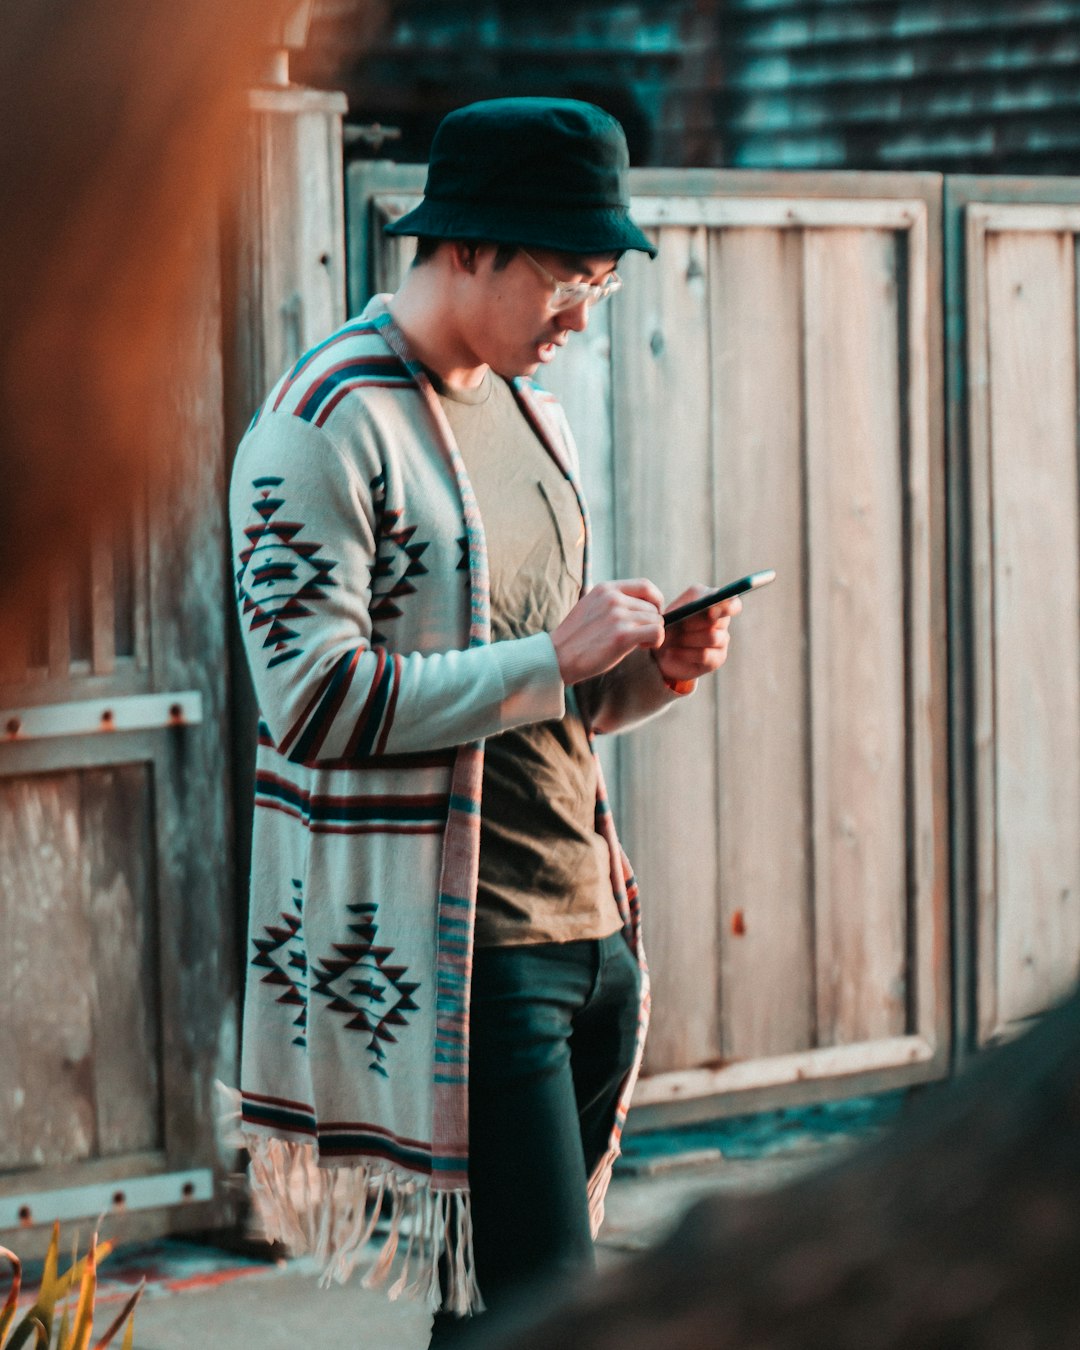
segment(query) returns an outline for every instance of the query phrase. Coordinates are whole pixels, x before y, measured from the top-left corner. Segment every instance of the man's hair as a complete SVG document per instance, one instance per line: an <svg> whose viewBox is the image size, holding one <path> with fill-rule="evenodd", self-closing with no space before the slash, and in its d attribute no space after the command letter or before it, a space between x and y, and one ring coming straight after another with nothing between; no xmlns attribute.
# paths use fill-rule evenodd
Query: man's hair
<svg viewBox="0 0 1080 1350"><path fill-rule="evenodd" d="M472 239L453 242L465 242L476 248L486 244L496 249L493 266L496 271L504 269L516 255L519 245ZM430 236L418 236L416 243L416 250L411 266L421 266L432 258L440 245L451 241L442 238Z"/></svg>

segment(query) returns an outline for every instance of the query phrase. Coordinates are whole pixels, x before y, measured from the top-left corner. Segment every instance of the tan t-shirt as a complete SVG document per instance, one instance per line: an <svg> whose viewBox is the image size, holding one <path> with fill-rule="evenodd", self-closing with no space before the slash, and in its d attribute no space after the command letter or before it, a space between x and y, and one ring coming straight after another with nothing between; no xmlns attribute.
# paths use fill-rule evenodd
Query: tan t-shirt
<svg viewBox="0 0 1080 1350"><path fill-rule="evenodd" d="M595 832L596 770L585 729L570 690L563 719L520 727L487 740L481 818L481 844L475 941L479 947L604 937L620 929L621 921L611 889L607 843ZM492 635L494 642L554 630L579 598L583 576L584 526L574 491L525 419L507 383L490 372L479 389L460 391L435 383L475 490L486 535L490 577Z"/></svg>

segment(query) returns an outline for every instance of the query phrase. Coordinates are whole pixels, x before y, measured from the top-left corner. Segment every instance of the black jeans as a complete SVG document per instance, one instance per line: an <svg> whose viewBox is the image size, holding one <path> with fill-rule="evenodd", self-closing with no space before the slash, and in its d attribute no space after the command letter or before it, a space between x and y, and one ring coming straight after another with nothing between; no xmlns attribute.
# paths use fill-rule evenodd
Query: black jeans
<svg viewBox="0 0 1080 1350"><path fill-rule="evenodd" d="M478 1282L487 1307L498 1310L518 1289L539 1279L579 1275L591 1269L594 1260L586 1196L587 1178L606 1149L621 1081L633 1062L641 973L621 933L606 939L481 949L475 953L470 1011L469 1126L469 1173ZM446 1314L436 1314L432 1346L448 1345L468 1322Z"/></svg>

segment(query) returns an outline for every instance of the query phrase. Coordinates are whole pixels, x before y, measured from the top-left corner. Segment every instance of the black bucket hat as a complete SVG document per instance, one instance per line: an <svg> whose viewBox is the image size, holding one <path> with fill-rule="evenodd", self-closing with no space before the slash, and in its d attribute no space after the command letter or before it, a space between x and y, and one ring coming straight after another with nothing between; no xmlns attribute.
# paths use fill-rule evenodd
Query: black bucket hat
<svg viewBox="0 0 1080 1350"><path fill-rule="evenodd" d="M616 119L595 105L575 100L536 98L505 98L474 103L449 113L438 126L432 143L424 197L419 206L385 227L388 234L491 241L585 255L638 249L655 258L658 249L630 219L627 179L629 160L624 132Z"/></svg>

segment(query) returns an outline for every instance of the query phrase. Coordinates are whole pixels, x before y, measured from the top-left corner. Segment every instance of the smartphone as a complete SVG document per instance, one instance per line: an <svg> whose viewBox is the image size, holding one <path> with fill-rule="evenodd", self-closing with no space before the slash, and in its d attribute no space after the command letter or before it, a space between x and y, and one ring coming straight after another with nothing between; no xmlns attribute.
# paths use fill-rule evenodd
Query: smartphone
<svg viewBox="0 0 1080 1350"><path fill-rule="evenodd" d="M773 568L753 573L664 613L665 626L668 627L721 602L750 590L766 585L775 579L776 573Z"/></svg>

